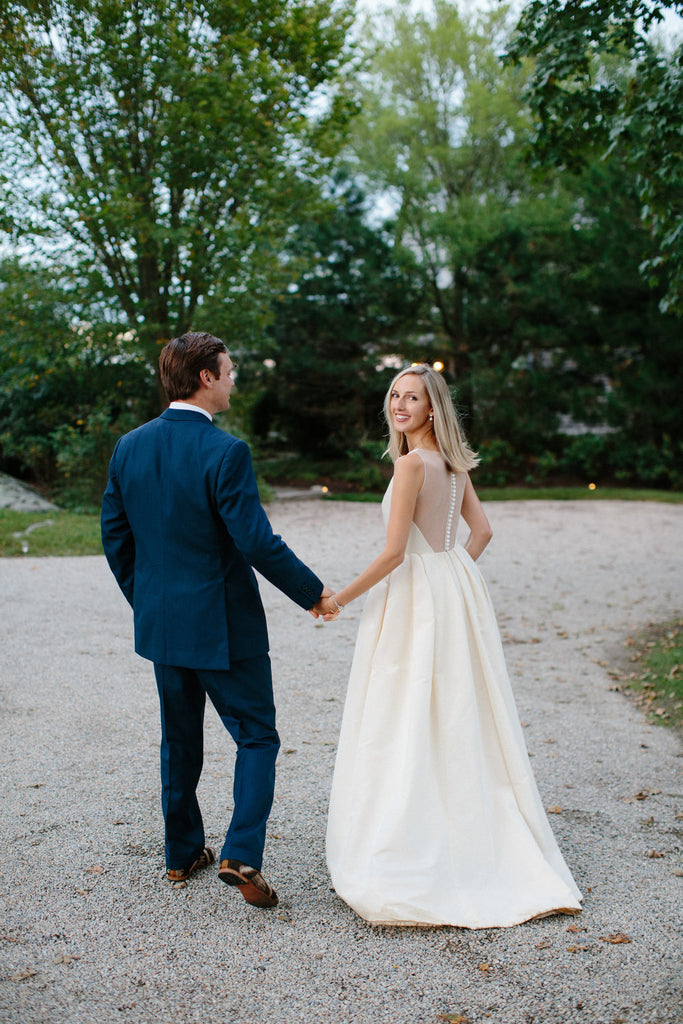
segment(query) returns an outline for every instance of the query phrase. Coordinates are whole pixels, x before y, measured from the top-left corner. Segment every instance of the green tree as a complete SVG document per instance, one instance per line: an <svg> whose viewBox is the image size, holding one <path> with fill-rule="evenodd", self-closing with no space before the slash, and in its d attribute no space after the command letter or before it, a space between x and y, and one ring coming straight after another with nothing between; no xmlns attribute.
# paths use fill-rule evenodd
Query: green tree
<svg viewBox="0 0 683 1024"><path fill-rule="evenodd" d="M297 202L297 182L324 166L352 106L337 82L348 55L346 36L352 14L352 0L203 0L195 5L178 0L0 0L0 94L4 100L5 194L0 207L2 221L25 246L30 237L63 263L79 260L93 287L116 301L121 323L134 331L147 361L155 366L159 343L193 325L204 300L222 308L248 305L250 272L273 257L273 239L280 235Z"/></svg>
<svg viewBox="0 0 683 1024"><path fill-rule="evenodd" d="M526 477L533 481L548 476L587 480L617 480L667 487L679 485L683 471L679 438L683 432L680 402L676 398L683 386L679 321L658 309L659 292L643 281L638 268L644 252L652 251L652 242L640 220L637 190L619 161L594 159L578 176L566 174L563 185L544 206L534 204L541 217L535 224L520 207L511 209L500 222L498 235L481 251L473 268L481 282L470 308L471 330L481 339L475 371L475 390L478 397L475 441L487 458L483 471L493 482Z"/></svg>
<svg viewBox="0 0 683 1024"><path fill-rule="evenodd" d="M496 233L503 213L519 202L521 193L529 190L529 176L523 165L522 149L528 138L527 118L520 100L523 76L515 71L502 69L496 53L504 47L510 23L507 5L468 17L456 3L437 0L425 11L416 13L407 0L402 0L381 29L381 40L376 42L370 83L358 134L358 150L363 167L375 189L383 191L397 205L396 236L401 248L420 264L434 312L442 357L456 377L463 402L472 407L472 373L478 340L472 333L468 311L477 283L472 267L478 253Z"/></svg>
<svg viewBox="0 0 683 1024"><path fill-rule="evenodd" d="M680 459L672 431L679 418L674 396L681 374L672 358L676 334L672 318L656 311L664 289L648 290L638 278L638 265L657 253L639 220L632 163L616 150L607 161L585 135L577 173L559 173L553 164L532 171L525 158L534 133L524 100L530 62L503 66L498 56L508 48L511 20L505 6L466 19L457 4L436 0L425 13L400 3L376 49L373 77L360 124L359 156L366 175L396 201L398 246L417 260L429 289L436 340L454 377L470 435L485 457L485 470L492 482L561 473L573 477L589 472L612 477L630 462L631 479L672 485ZM638 401L643 406L642 442L636 452ZM613 79L625 73L622 53L611 62ZM654 398L658 387L667 398L662 406Z"/></svg>
<svg viewBox="0 0 683 1024"><path fill-rule="evenodd" d="M291 231L284 256L298 274L274 305L269 366L251 364L243 384L258 388L258 397L254 405L252 431L265 441L269 432L278 432L295 450L310 456L339 457L353 451L365 440L377 439L385 430L379 412L393 368L384 364L413 325L420 298L416 277L397 265L388 234L366 224L366 199L357 186L340 176L327 200L321 203L315 215Z"/></svg>
<svg viewBox="0 0 683 1024"><path fill-rule="evenodd" d="M57 486L65 500L95 505L102 496L109 456L118 435L154 413L154 392L149 386L154 371L122 348L115 325L93 322L93 309L88 309L70 278L58 279L47 270L30 267L16 259L0 262L0 468L27 477L46 487Z"/></svg>
<svg viewBox="0 0 683 1024"><path fill-rule="evenodd" d="M683 120L683 47L679 44L671 53L652 41L651 28L661 22L667 10L683 15L683 3L672 0L597 0L582 4L574 0L533 0L524 7L507 59L517 63L533 57L533 70L525 97L536 117L535 158L541 162L577 171L592 154L618 151L636 179L643 220L658 244L655 252L644 256L642 270L653 285L666 284L661 308L683 313Z"/></svg>

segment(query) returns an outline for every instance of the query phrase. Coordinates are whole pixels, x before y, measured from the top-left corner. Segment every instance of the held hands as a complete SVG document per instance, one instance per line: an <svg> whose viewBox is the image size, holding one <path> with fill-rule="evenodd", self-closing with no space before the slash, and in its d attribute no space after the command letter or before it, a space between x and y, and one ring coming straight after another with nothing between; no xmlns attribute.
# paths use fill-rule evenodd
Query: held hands
<svg viewBox="0 0 683 1024"><path fill-rule="evenodd" d="M334 595L321 598L316 607L320 606L321 614L324 621L332 621L339 617L342 608L336 600Z"/></svg>
<svg viewBox="0 0 683 1024"><path fill-rule="evenodd" d="M334 593L329 587L325 586L318 602L308 612L315 618L323 617L323 621L332 621L338 617L341 609L334 597Z"/></svg>

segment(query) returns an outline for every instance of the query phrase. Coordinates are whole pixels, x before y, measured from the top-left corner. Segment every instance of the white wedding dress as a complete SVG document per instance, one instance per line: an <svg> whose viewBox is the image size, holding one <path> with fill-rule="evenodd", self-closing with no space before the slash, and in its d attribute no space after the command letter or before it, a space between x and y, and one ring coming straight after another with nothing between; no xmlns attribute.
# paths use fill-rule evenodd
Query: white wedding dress
<svg viewBox="0 0 683 1024"><path fill-rule="evenodd" d="M451 474L438 453L419 450L426 470L403 563L370 591L361 619L344 712L331 794L327 838L327 861L335 890L361 917L375 924L448 925L476 928L508 926L555 912L577 913L581 896L555 842L535 784L507 672L495 616L483 577L464 547L454 543L466 474ZM382 505L386 525L391 501L391 483Z"/></svg>

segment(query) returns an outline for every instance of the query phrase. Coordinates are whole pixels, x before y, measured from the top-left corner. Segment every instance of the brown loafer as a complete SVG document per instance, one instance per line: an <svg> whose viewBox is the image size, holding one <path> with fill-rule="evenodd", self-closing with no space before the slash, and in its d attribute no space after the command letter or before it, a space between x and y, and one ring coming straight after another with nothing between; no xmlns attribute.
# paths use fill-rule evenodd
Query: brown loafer
<svg viewBox="0 0 683 1024"><path fill-rule="evenodd" d="M184 882L195 872L212 864L215 860L215 854L212 848L206 847L189 868L176 870L174 869L167 869L167 878L173 883Z"/></svg>
<svg viewBox="0 0 683 1024"><path fill-rule="evenodd" d="M274 890L266 881L258 870L233 859L221 860L218 874L219 878L228 885L239 887L245 901L251 905L263 908L275 907L278 903L278 897Z"/></svg>

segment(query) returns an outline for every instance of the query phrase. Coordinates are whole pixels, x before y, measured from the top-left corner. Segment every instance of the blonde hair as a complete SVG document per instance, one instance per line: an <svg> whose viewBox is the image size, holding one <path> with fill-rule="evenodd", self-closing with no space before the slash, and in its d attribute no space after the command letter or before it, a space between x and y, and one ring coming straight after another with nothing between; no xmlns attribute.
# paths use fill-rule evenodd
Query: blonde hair
<svg viewBox="0 0 683 1024"><path fill-rule="evenodd" d="M390 412L390 404L391 394L399 380L405 375L414 374L422 379L433 411L433 431L438 449L451 472L466 472L476 467L480 461L478 456L471 448L465 438L460 423L448 386L442 376L427 363L423 363L403 368L393 379L384 400L384 415L389 428L389 443L387 451L393 462L409 451L406 435L396 430Z"/></svg>

